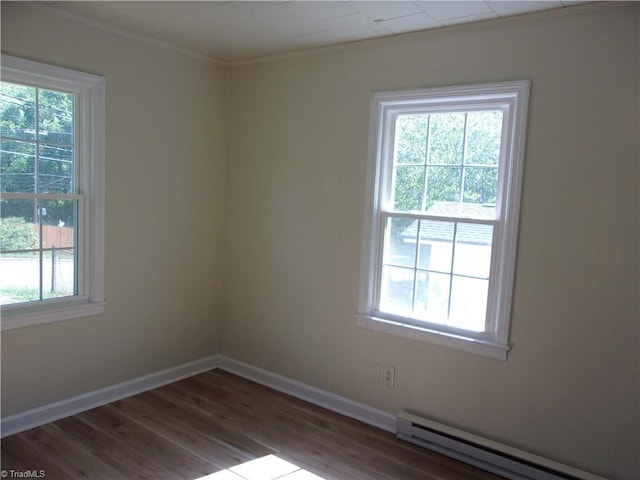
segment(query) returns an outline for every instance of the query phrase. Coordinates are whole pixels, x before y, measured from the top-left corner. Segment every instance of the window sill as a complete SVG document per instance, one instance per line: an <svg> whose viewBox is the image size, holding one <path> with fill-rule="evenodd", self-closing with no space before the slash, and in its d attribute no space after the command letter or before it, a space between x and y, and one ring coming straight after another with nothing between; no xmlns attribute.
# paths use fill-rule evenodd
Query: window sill
<svg viewBox="0 0 640 480"><path fill-rule="evenodd" d="M460 336L445 332L423 328L417 326L363 314L356 315L358 326L380 332L451 348L495 359L506 361L509 346L469 337Z"/></svg>
<svg viewBox="0 0 640 480"><path fill-rule="evenodd" d="M2 308L2 318L0 324L2 331L56 322L78 318L99 315L104 313L105 302L93 302L85 298L73 298L75 299L53 300L44 304L7 306Z"/></svg>

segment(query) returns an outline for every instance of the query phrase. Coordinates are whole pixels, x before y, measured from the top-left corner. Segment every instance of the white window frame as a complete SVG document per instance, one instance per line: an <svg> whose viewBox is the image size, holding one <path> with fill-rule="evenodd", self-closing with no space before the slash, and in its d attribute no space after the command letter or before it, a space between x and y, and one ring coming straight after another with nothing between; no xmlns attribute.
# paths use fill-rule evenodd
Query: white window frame
<svg viewBox="0 0 640 480"><path fill-rule="evenodd" d="M374 93L371 98L368 167L360 285L357 321L359 326L390 334L444 346L505 361L509 348L509 334L523 172L526 124L530 81L524 80L489 84L433 88L395 92ZM478 333L384 313L378 309L379 293L385 225L384 218L385 205L391 194L395 118L398 114L464 111L481 108L500 108L503 112L503 126L501 156L498 169L498 184L496 204L496 215L488 305L487 329Z"/></svg>
<svg viewBox="0 0 640 480"><path fill-rule="evenodd" d="M71 93L75 96L75 159L77 171L78 187L76 193L83 197L83 207L79 209L78 233L78 276L77 295L18 304L1 306L1 329L5 330L101 314L104 312L104 262L105 134L105 81L103 77L2 54L0 66L0 79L4 81Z"/></svg>

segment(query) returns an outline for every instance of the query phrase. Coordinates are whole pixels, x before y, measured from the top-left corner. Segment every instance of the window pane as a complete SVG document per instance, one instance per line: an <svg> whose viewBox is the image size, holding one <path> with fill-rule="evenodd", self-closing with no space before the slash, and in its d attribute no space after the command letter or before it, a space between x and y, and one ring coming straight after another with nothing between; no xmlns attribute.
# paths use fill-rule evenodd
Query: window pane
<svg viewBox="0 0 640 480"><path fill-rule="evenodd" d="M36 88L18 85L5 82L0 82L0 123L2 136L6 138L9 137L17 139L31 140L35 139L36 122L35 105L35 96Z"/></svg>
<svg viewBox="0 0 640 480"><path fill-rule="evenodd" d="M434 271L447 272L451 272L454 234L454 224L451 222L443 222L422 220L420 232L420 250L418 260L418 267L422 269L426 269Z"/></svg>
<svg viewBox="0 0 640 480"><path fill-rule="evenodd" d="M11 193L34 193L35 189L35 146L31 143L8 140L2 140L0 144L1 151L0 160L0 182L2 192Z"/></svg>
<svg viewBox="0 0 640 480"><path fill-rule="evenodd" d="M398 315L411 316L413 304L414 269L403 268L390 266L383 266L380 299L380 311Z"/></svg>
<svg viewBox="0 0 640 480"><path fill-rule="evenodd" d="M457 274L482 278L486 279L489 278L490 270L492 246L493 226L489 225L471 224L459 223L457 228L454 265L454 273Z"/></svg>
<svg viewBox="0 0 640 480"><path fill-rule="evenodd" d="M42 144L39 149L39 157L38 188L38 193L61 193L68 194L73 193L73 147Z"/></svg>
<svg viewBox="0 0 640 480"><path fill-rule="evenodd" d="M498 165L500 153L503 111L485 111L483 112L470 112L467 117L467 127L466 138L467 140L465 164Z"/></svg>
<svg viewBox="0 0 640 480"><path fill-rule="evenodd" d="M64 250L43 251L43 298L54 298L58 297L71 296L75 294L75 253L74 249L68 249Z"/></svg>
<svg viewBox="0 0 640 480"><path fill-rule="evenodd" d="M430 322L443 324L447 323L449 295L450 275L427 272L418 272L416 290L415 314L417 318Z"/></svg>
<svg viewBox="0 0 640 480"><path fill-rule="evenodd" d="M418 227L418 220L403 218L389 218L387 224L386 239L384 249L384 258L383 263L400 266L414 267L416 254L416 242Z"/></svg>
<svg viewBox="0 0 640 480"><path fill-rule="evenodd" d="M24 253L20 254L4 253L0 253L0 305L11 304L40 300L39 287L40 271L39 252Z"/></svg>
<svg viewBox="0 0 640 480"><path fill-rule="evenodd" d="M464 134L465 114L449 113L451 114L437 114L431 115L429 133L428 164L434 164L458 165L462 164Z"/></svg>
<svg viewBox="0 0 640 480"><path fill-rule="evenodd" d="M34 223L35 207L35 202L32 200L21 200L10 199L8 200L2 200L0 207L2 216L0 223L0 245L3 252L36 249L39 245L39 231L37 227Z"/></svg>
<svg viewBox="0 0 640 480"><path fill-rule="evenodd" d="M394 211L421 211L424 189L424 181L425 169L421 166L396 166L395 171L394 198L393 205Z"/></svg>
<svg viewBox="0 0 640 480"><path fill-rule="evenodd" d="M462 169L459 167L427 167L427 198L426 211L437 202L457 202L460 200L461 178Z"/></svg>
<svg viewBox="0 0 640 480"><path fill-rule="evenodd" d="M428 115L423 114L421 115L402 115L397 117L396 124L396 144L395 161L399 164L425 164L428 121Z"/></svg>
<svg viewBox="0 0 640 480"><path fill-rule="evenodd" d="M41 207L42 235L42 248L49 248L71 247L75 246L75 230L77 214L77 201L71 200L47 200L39 202Z"/></svg>
<svg viewBox="0 0 640 480"><path fill-rule="evenodd" d="M449 325L456 327L479 332L485 330L488 287L488 280L484 280L454 276L452 280L451 303L449 321Z"/></svg>
<svg viewBox="0 0 640 480"><path fill-rule="evenodd" d="M40 141L63 144L73 144L73 95L65 93L46 90L39 90L39 115L38 136Z"/></svg>
<svg viewBox="0 0 640 480"><path fill-rule="evenodd" d="M492 204L496 204L496 197L498 178L498 172L497 168L491 167L466 167L464 174L464 187L463 202L469 203Z"/></svg>

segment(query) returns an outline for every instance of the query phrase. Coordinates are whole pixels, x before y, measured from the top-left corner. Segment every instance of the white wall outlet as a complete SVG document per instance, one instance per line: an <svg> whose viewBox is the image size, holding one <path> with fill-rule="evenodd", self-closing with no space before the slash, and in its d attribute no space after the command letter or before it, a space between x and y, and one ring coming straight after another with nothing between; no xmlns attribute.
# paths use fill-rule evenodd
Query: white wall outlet
<svg viewBox="0 0 640 480"><path fill-rule="evenodd" d="M383 381L387 386L392 387L394 386L395 380L395 367L387 365L384 365L382 368Z"/></svg>
<svg viewBox="0 0 640 480"><path fill-rule="evenodd" d="M380 364L376 362L370 361L368 362L367 363L367 377L369 381L376 383L378 383L380 379Z"/></svg>

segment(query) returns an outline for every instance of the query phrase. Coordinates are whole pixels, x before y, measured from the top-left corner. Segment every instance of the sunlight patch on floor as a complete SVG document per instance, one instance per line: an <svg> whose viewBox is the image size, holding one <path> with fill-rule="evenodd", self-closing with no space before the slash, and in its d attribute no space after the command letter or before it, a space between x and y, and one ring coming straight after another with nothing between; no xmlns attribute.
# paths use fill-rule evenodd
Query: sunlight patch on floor
<svg viewBox="0 0 640 480"><path fill-rule="evenodd" d="M274 455L267 455L267 456L252 460L218 472L200 478L197 480L326 480Z"/></svg>

